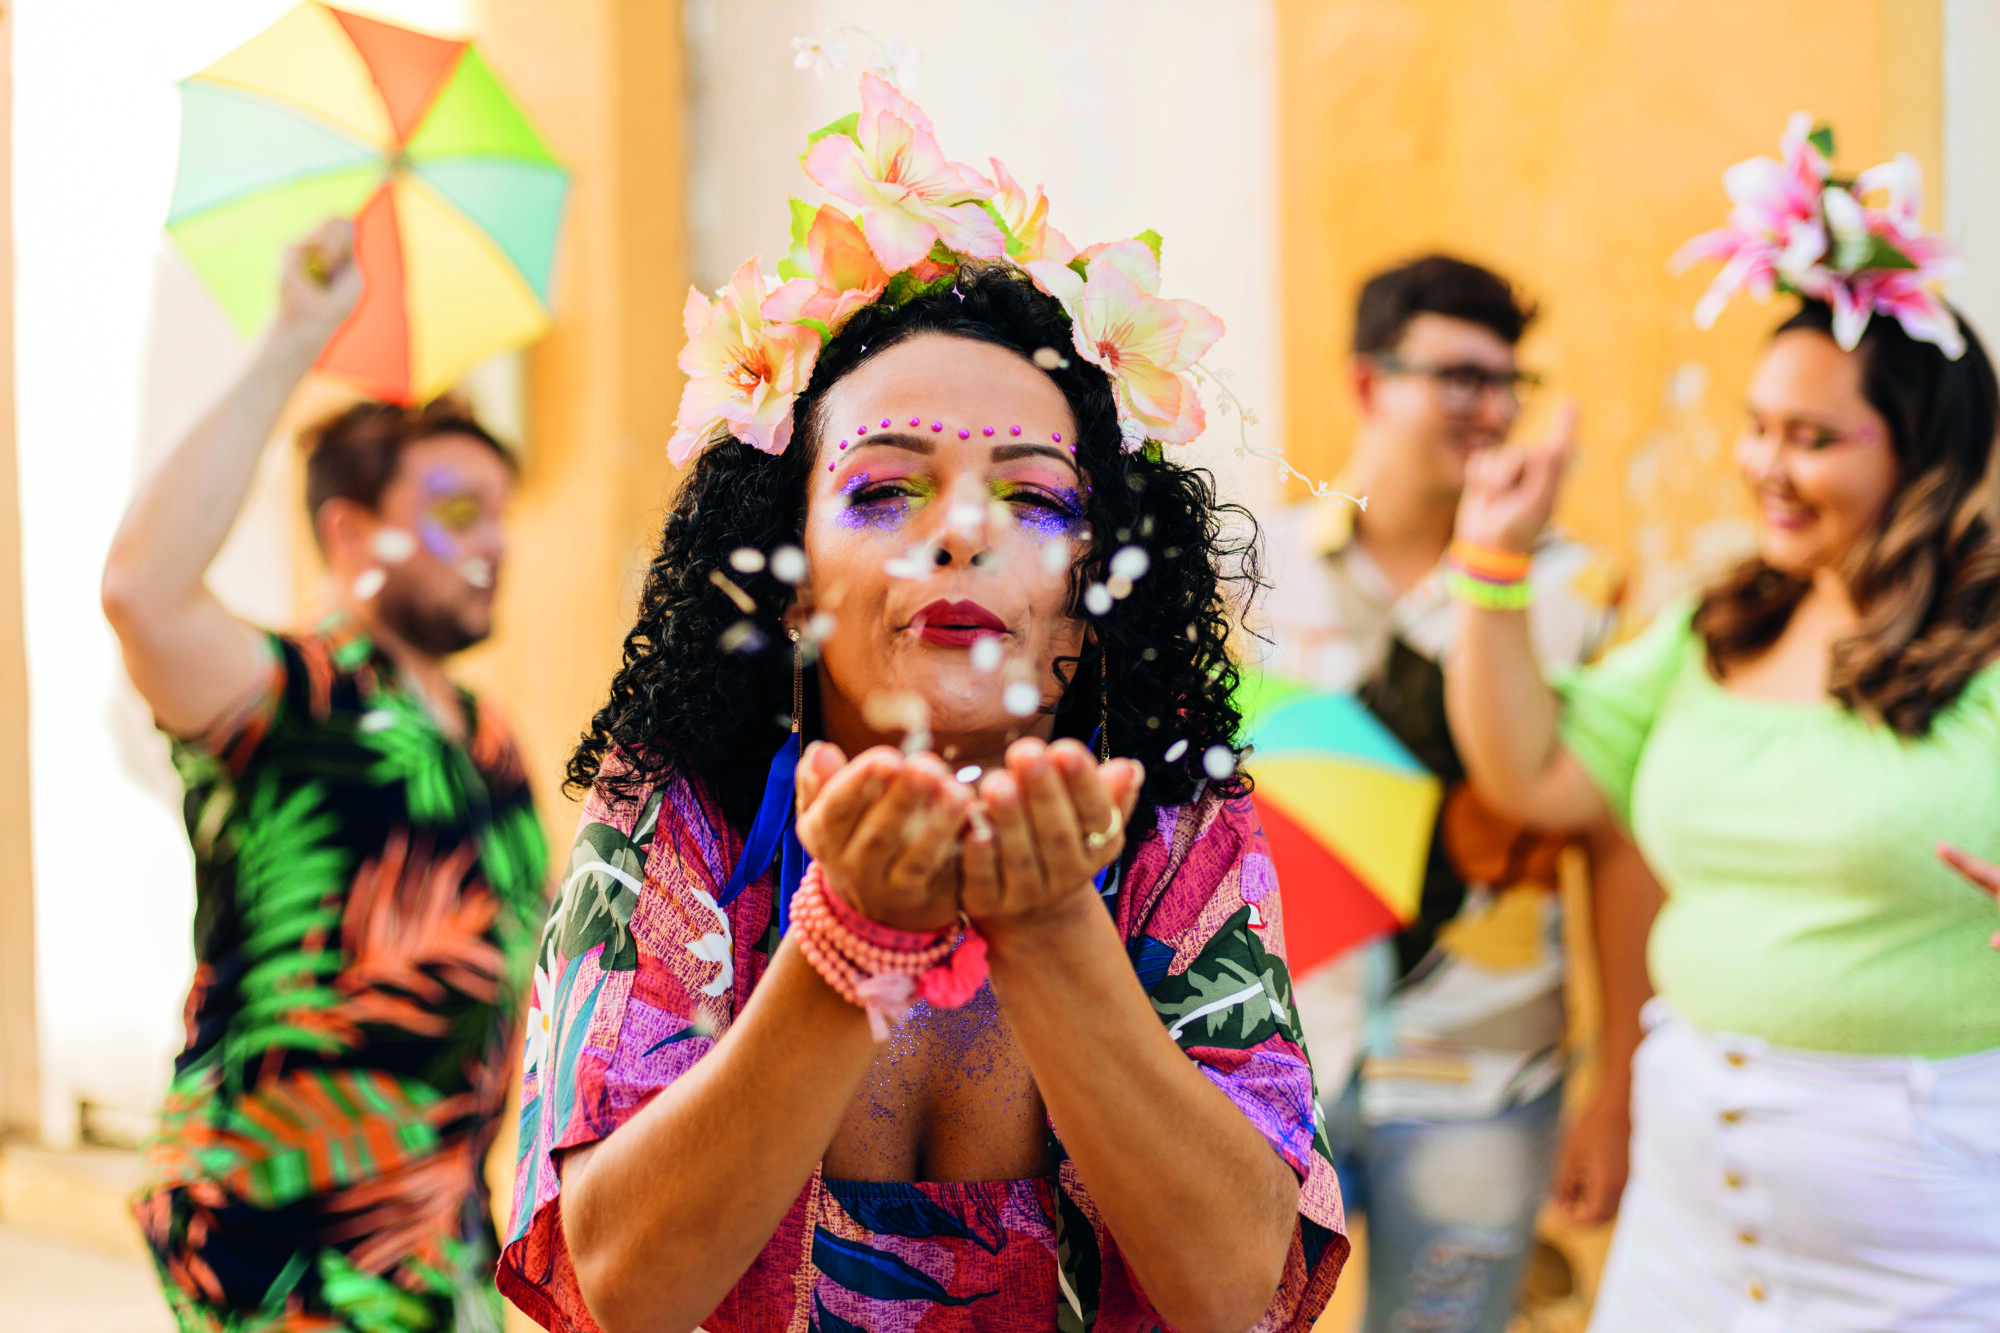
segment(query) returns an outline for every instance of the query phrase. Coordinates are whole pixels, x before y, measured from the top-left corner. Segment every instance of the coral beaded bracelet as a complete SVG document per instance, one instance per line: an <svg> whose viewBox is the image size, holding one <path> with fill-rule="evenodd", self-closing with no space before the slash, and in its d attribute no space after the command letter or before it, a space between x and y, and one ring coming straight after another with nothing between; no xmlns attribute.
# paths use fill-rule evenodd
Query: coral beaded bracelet
<svg viewBox="0 0 2000 1333"><path fill-rule="evenodd" d="M986 941L962 916L960 928L926 932L903 931L874 922L826 888L822 868L816 862L807 867L791 905L791 920L805 958L836 993L865 1011L875 1041L885 1040L892 1025L901 1021L919 995L934 1008L960 1008L987 980Z"/></svg>

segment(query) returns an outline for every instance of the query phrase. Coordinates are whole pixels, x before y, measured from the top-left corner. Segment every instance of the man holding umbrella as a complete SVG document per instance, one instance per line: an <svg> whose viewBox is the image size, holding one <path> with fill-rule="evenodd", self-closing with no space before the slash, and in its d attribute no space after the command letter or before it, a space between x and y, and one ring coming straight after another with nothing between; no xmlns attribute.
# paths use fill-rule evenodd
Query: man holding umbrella
<svg viewBox="0 0 2000 1333"><path fill-rule="evenodd" d="M447 678L445 659L489 636L514 468L508 453L467 412L445 399L415 410L365 400L325 422L308 439L306 502L332 582L332 615L310 631L272 634L235 618L205 585L206 572L229 532L286 401L357 305L363 286L346 223L329 223L285 256L276 318L247 370L139 489L114 540L103 577L103 601L132 679L172 741L196 863L195 976L186 1007L187 1030L136 1206L183 1329L498 1329L482 1164L502 1109L544 886L545 852L519 753L497 713Z"/></svg>

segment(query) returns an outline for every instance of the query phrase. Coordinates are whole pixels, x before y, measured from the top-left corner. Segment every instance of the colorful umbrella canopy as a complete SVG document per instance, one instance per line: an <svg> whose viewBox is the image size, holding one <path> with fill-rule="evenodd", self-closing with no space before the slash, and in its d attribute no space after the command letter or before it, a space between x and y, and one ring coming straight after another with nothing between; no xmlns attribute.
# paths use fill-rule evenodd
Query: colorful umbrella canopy
<svg viewBox="0 0 2000 1333"><path fill-rule="evenodd" d="M569 179L472 46L308 2L183 84L180 159L167 230L242 333L249 334L270 318L283 249L328 216L351 216L365 289L361 304L319 361L322 370L345 377L370 394L402 403L428 401L485 356L533 340L547 328L551 267Z"/></svg>
<svg viewBox="0 0 2000 1333"><path fill-rule="evenodd" d="M1392 932L1415 918L1420 902L1425 868L1442 794L1441 783L1352 695L1318 691L1277 676L1246 669L1237 698L1252 751L1245 766L1255 783L1253 799L1267 837L1283 894L1286 943L1295 977L1368 939Z"/></svg>

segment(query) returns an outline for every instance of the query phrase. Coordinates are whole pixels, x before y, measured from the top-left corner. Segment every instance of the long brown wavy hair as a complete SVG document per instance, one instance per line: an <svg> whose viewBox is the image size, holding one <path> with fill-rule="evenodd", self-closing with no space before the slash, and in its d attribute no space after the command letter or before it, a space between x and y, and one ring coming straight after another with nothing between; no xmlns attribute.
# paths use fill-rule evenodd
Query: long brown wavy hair
<svg viewBox="0 0 2000 1333"><path fill-rule="evenodd" d="M1988 355L1966 322L1954 312L1967 347L1954 361L1933 344L1913 339L1893 318L1873 318L1858 346L1865 398L1888 424L1899 476L1876 533L1847 554L1844 571L1861 622L1832 646L1828 693L1852 710L1879 718L1901 735L1922 736L1978 670L2000 655L2000 490L1995 478L1996 427L2000 427L2000 386ZM1730 664L1753 658L1776 642L1811 583L1753 557L1705 593L1694 615L1694 628L1704 637L1710 669L1720 678ZM1814 330L1832 337L1832 312L1826 304L1810 300L1775 331Z"/></svg>

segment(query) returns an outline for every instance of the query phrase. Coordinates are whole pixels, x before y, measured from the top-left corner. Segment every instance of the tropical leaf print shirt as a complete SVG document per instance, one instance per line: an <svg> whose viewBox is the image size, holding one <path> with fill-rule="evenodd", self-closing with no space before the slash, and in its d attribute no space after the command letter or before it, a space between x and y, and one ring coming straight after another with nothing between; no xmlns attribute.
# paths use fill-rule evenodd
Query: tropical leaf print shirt
<svg viewBox="0 0 2000 1333"><path fill-rule="evenodd" d="M451 742L352 621L334 621L311 635L269 637L269 681L252 708L203 739L174 744L196 864L195 979L186 1005L187 1029L136 1205L183 1329L231 1330L365 1329L379 1333L498 1327L481 1167L502 1109L536 926L543 912L546 853L519 753L497 713L465 694L470 741Z"/></svg>
<svg viewBox="0 0 2000 1333"><path fill-rule="evenodd" d="M708 1053L746 1003L776 947L771 876L718 907L742 841L699 787L679 777L617 803L593 792L537 962L526 1061L514 1219L500 1262L500 1290L545 1327L570 1333L598 1330L582 1299L563 1235L558 1154L603 1139ZM1164 1325L1132 1278L1088 1193L1055 1141L1058 1172L1049 1178L971 1183L844 1182L814 1173L756 1261L702 1326L710 1333L1003 1331L1141 1333ZM1326 1302L1348 1249L1332 1161L1317 1129L1313 1078L1295 1026L1274 873L1249 802L1210 798L1167 810L1106 900L1161 1021L1186 1053L1259 1129L1301 1180L1299 1216L1281 1285L1258 1329L1307 1330Z"/></svg>

